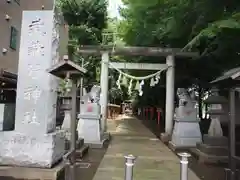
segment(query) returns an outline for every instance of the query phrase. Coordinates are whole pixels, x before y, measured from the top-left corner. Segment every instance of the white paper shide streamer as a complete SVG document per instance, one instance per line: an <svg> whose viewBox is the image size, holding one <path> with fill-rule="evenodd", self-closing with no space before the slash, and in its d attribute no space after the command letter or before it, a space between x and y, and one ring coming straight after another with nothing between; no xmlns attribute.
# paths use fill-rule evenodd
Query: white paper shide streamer
<svg viewBox="0 0 240 180"><path fill-rule="evenodd" d="M135 87L135 91L136 89L138 91L140 87L140 85L139 81L136 81Z"/></svg>
<svg viewBox="0 0 240 180"><path fill-rule="evenodd" d="M122 74L120 73L117 81L116 84L118 87L118 89L121 89L121 82Z"/></svg>
<svg viewBox="0 0 240 180"><path fill-rule="evenodd" d="M168 68L159 71L155 73L148 75L149 76L139 77L133 76L126 73L125 73L119 69L115 67L110 63L109 65L113 68L119 72L119 76L117 81L116 84L117 85L119 89L121 89L121 85L127 86L128 86L128 93L130 96L132 92L133 83L134 79L136 81L135 88L133 88L139 92L139 96L142 96L143 94L143 87L145 83L145 80L150 79L150 87L153 87L158 84L160 80L160 76L161 72L167 69ZM128 84L128 79L130 79L129 85L129 87Z"/></svg>
<svg viewBox="0 0 240 180"><path fill-rule="evenodd" d="M140 84L139 95L140 96L144 95L143 94L143 91L144 81L143 79Z"/></svg>
<svg viewBox="0 0 240 180"><path fill-rule="evenodd" d="M132 84L133 80L131 78L130 83L128 89L128 94L131 95L132 93Z"/></svg>

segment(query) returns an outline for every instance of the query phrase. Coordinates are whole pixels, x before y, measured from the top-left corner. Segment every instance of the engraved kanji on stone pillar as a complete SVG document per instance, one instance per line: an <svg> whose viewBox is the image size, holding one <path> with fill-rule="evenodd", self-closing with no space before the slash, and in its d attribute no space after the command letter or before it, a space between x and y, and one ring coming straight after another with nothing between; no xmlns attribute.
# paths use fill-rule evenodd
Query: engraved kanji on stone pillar
<svg viewBox="0 0 240 180"><path fill-rule="evenodd" d="M52 132L55 130L56 101L57 95L56 91L58 79L45 71L49 68L59 59L58 53L59 39L59 35L55 26L57 23L55 18L54 11L46 11L42 13L31 11L33 12L24 12L23 16L22 33L20 53L18 76L18 82L16 106L16 120L15 129L16 131L25 133L30 132L38 132L42 134Z"/></svg>

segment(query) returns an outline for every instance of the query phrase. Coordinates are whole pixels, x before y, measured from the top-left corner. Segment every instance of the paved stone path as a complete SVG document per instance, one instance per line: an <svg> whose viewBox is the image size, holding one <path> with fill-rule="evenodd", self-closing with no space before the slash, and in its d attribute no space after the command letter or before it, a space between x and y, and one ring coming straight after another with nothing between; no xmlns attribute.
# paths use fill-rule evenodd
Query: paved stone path
<svg viewBox="0 0 240 180"><path fill-rule="evenodd" d="M124 118L116 120L116 127L112 122L110 130L112 137L112 139L107 151L93 179L94 180L124 180L124 155L132 154L138 157L135 164L134 169L134 180L180 180L180 169L179 160L175 154L170 150L147 129L139 120L132 118L124 117ZM199 180L199 178L189 169L189 180Z"/></svg>

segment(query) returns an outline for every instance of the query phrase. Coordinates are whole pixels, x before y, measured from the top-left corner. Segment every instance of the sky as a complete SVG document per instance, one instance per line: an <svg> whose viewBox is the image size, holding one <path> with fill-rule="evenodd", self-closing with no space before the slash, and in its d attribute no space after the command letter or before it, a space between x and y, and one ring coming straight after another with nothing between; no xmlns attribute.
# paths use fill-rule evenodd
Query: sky
<svg viewBox="0 0 240 180"><path fill-rule="evenodd" d="M110 17L115 17L120 18L119 12L118 11L119 6L123 5L122 4L121 0L108 0L109 2L108 12Z"/></svg>

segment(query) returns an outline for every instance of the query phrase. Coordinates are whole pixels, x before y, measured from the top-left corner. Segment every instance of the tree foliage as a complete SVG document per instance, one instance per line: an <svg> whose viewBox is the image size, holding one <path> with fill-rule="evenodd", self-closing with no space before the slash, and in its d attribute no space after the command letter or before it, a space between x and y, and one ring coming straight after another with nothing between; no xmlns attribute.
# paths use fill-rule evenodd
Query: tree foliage
<svg viewBox="0 0 240 180"><path fill-rule="evenodd" d="M240 0L234 0L230 1L220 0L154 0L149 1L143 0L123 0L124 6L121 11L123 19L119 27L122 37L127 45L140 46L153 46L177 48L182 48L182 51L198 51L202 55L197 59L192 60L176 58L176 86L189 86L196 85L201 88L206 88L211 80L220 75L223 71L240 65L239 57L240 45ZM139 61L156 62L156 58L145 58L141 57L134 60ZM152 93L152 89L147 88L145 92L147 98L149 93ZM156 87L155 96L159 93ZM163 79L162 84L166 83ZM146 100L148 103L152 100ZM161 62L160 58L157 62Z"/></svg>
<svg viewBox="0 0 240 180"><path fill-rule="evenodd" d="M99 83L100 81L100 67L101 57L89 56L83 56L77 52L78 47L82 45L98 45L102 44L107 45L121 44L122 41L116 36L117 24L118 23L116 19L107 18L107 0L60 0L60 6L65 19L70 27L69 32L69 46L68 50L70 58L81 65L83 60L84 64L88 65L84 67L88 70L88 78L85 78L86 84ZM109 94L109 98L111 101L118 102L122 100L126 95L125 91L123 92L117 89L115 83L113 83L117 77L116 72L110 72L110 78L109 82L110 86ZM119 57L115 57L116 59Z"/></svg>
<svg viewBox="0 0 240 180"><path fill-rule="evenodd" d="M105 0L60 0L60 4L63 15L69 26L69 45L68 50L70 59L80 64L81 65L83 60L85 65L87 66L83 66L88 70L88 79L87 77L88 83L99 81L100 57L88 56L83 56L79 54L77 50L79 46L84 45L97 45L102 43L102 31L106 28L107 24L107 1Z"/></svg>
<svg viewBox="0 0 240 180"><path fill-rule="evenodd" d="M235 45L228 42L230 39L224 37L231 37L235 33L234 37L238 37L237 33L240 27L240 20L238 10L240 6L240 2L236 0L230 2L222 0L198 0L200 1L186 0L181 1L173 0L157 0L147 1L141 0L137 1L133 0L124 0L126 8L122 9L122 16L125 18L120 27L121 28L123 37L126 43L130 45L147 46L156 46L178 48L183 48L183 50L196 50L200 52L204 58L214 52L216 56L224 52L216 45L227 45L229 49L234 47L229 45Z"/></svg>

